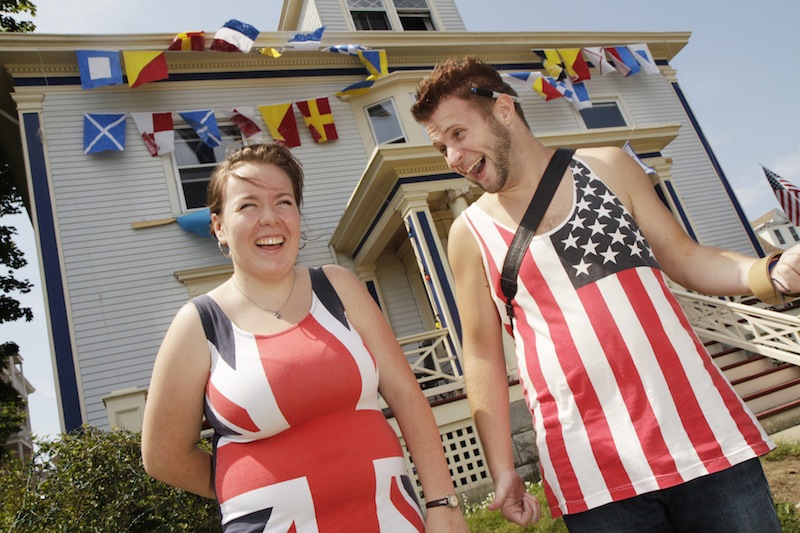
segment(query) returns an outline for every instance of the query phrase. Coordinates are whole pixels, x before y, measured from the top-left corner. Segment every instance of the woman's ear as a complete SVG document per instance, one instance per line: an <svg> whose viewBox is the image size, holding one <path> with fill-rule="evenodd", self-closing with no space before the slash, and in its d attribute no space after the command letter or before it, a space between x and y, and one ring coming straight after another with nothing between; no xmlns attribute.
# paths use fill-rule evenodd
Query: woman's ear
<svg viewBox="0 0 800 533"><path fill-rule="evenodd" d="M225 243L224 231L221 218L215 213L211 213L211 226L216 237L219 242Z"/></svg>

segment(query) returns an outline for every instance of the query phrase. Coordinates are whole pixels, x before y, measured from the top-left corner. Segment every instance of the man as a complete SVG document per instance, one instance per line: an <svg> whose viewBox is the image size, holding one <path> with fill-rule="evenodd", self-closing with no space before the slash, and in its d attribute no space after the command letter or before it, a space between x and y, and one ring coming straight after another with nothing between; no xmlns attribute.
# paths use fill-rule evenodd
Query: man
<svg viewBox="0 0 800 533"><path fill-rule="evenodd" d="M661 202L638 164L621 149L609 147L579 149L561 180L520 266L513 322L507 317L499 280L508 246L554 152L532 135L514 93L493 67L473 58L444 60L418 87L418 100L411 110L452 168L486 191L455 220L450 231L448 253L455 280L468 396L496 488L496 499L489 509L501 509L506 518L520 525L535 523L541 514L537 502L527 494L514 466L510 436L508 387L501 335L504 328L513 334L526 401L532 412L546 494L554 516L563 515L570 531L720 531L781 531L759 458L775 446L716 367L666 286L663 273L684 287L715 295L750 294L752 284L764 300L777 300L800 289L800 254L796 247L777 259L757 260L724 250L700 245L689 238Z"/></svg>

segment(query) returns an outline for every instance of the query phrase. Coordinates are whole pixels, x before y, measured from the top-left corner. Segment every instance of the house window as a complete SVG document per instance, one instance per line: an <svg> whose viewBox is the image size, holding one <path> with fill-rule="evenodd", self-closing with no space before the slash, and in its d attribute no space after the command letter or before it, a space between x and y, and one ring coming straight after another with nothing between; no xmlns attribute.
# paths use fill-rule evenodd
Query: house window
<svg viewBox="0 0 800 533"><path fill-rule="evenodd" d="M592 129L626 126L626 122L616 102L593 102L592 106L580 110L581 115L587 128Z"/></svg>
<svg viewBox="0 0 800 533"><path fill-rule="evenodd" d="M386 10L382 0L347 0L347 5L352 17L356 30L360 31L383 30L391 30L391 28Z"/></svg>
<svg viewBox="0 0 800 533"><path fill-rule="evenodd" d="M795 242L796 242L800 241L800 237L797 232L795 227L793 226L789 226L788 229L791 235Z"/></svg>
<svg viewBox="0 0 800 533"><path fill-rule="evenodd" d="M367 113L373 134L377 144L402 143L406 142L405 136L393 101L392 99L388 99L365 108Z"/></svg>
<svg viewBox="0 0 800 533"><path fill-rule="evenodd" d="M404 30L411 31L435 31L429 7L426 0L394 0L394 5Z"/></svg>
<svg viewBox="0 0 800 533"><path fill-rule="evenodd" d="M234 125L218 125L222 136L222 145L212 148L205 144L190 127L184 127L176 126L174 159L177 169L179 192L184 209L188 210L205 207L207 186L213 171L218 162L225 158L225 149L232 142L241 140L241 133Z"/></svg>
<svg viewBox="0 0 800 533"><path fill-rule="evenodd" d="M780 245L786 244L785 240L780 229L774 229L773 232L775 235Z"/></svg>

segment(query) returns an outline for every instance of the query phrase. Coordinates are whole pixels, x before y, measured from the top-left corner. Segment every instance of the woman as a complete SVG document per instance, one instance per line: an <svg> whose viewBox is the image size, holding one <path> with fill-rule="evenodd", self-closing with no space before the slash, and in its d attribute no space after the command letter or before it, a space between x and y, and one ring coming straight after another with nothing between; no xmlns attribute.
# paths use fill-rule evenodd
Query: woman
<svg viewBox="0 0 800 533"><path fill-rule="evenodd" d="M398 531L468 531L461 511L445 506L429 508L424 523L405 465L400 444L377 404L378 390L392 409L402 431L429 502L454 493L435 420L390 327L362 283L346 269L331 265L312 270L295 264L304 238L299 226L304 176L299 163L286 148L276 144L260 144L236 149L215 171L207 193L212 225L221 251L233 261L234 272L228 282L184 305L169 328L156 359L145 412L141 446L146 470L153 477L191 492L220 500L223 528L232 531ZM215 429L213 457L197 446L203 414Z"/></svg>

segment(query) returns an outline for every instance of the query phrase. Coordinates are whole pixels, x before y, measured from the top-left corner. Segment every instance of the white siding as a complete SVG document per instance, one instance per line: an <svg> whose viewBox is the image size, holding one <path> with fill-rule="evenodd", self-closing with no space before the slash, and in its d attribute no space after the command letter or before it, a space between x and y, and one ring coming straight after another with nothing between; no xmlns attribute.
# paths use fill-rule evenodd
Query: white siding
<svg viewBox="0 0 800 533"><path fill-rule="evenodd" d="M406 274L405 268L401 261L393 256L383 255L379 260L376 273L387 309L386 310L391 326L397 337L401 337L421 332L425 330L417 304Z"/></svg>
<svg viewBox="0 0 800 533"><path fill-rule="evenodd" d="M443 26L437 29L440 31L466 31L463 21L454 0L428 0L428 4L436 13Z"/></svg>
<svg viewBox="0 0 800 533"><path fill-rule="evenodd" d="M148 386L153 360L170 320L188 298L187 289L174 278L174 271L226 264L213 240L186 233L176 224L137 230L130 228L133 221L167 218L179 215L169 197L168 181L172 180L169 155L149 156L130 117L126 128L126 151L85 156L82 151L82 113L157 111L176 111L249 105L255 106L332 95L352 80L341 78L305 78L301 80L265 80L258 82L223 81L202 85L183 82L180 91L154 85L137 90L107 90L63 92L47 96L44 105L43 127L46 135L59 236L61 242L79 366L90 424L104 427L107 423L102 397L119 388ZM305 166L306 182L303 210L304 227L310 243L301 251L300 262L310 266L331 262L328 240L366 164L367 158L349 105L331 96L330 101L340 139L326 144L315 144L296 110L302 145L292 150Z"/></svg>

